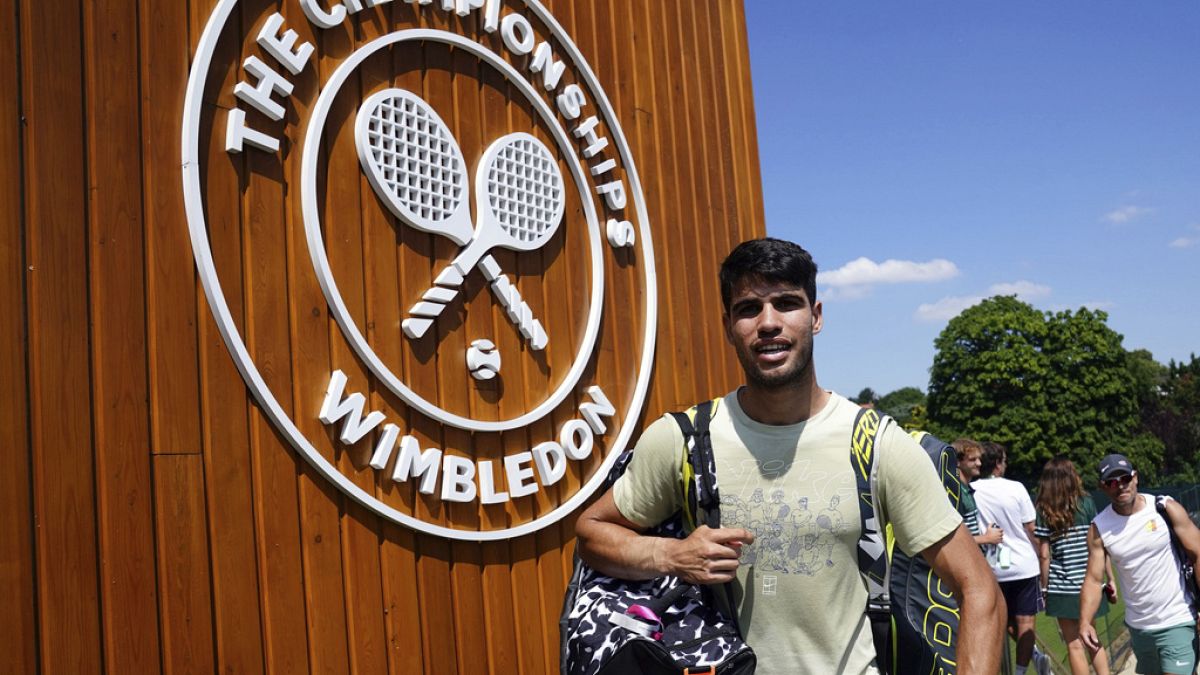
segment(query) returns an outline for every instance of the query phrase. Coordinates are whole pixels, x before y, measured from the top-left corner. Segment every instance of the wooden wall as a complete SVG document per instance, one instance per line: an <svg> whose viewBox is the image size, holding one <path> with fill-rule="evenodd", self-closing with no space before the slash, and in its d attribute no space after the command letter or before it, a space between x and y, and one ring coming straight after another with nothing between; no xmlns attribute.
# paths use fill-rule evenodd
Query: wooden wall
<svg viewBox="0 0 1200 675"><path fill-rule="evenodd" d="M572 554L573 518L526 537L498 543L451 542L394 525L347 498L301 459L258 409L222 340L196 276L180 184L180 119L191 56L214 3L209 0L19 0L0 17L0 332L0 529L0 673L545 673L557 671L557 621ZM658 268L658 348L642 423L734 386L739 374L720 333L716 265L735 242L764 233L746 31L741 1L554 0L546 3L596 71L624 127L645 191ZM302 303L273 303L262 289L307 281L287 265L259 265L262 250L287 250L295 262L303 237L287 185L297 168L249 151L240 162L213 163L206 174L208 212L240 215L214 224L211 242L224 261L223 282L257 360L286 396L302 396L294 379L310 359L345 369L357 382L369 381L365 368L332 339L316 354L301 351L302 337L336 333L329 316ZM397 2L376 8L350 39L352 43L403 25L438 26L459 21L429 7ZM433 97L477 96L448 74L476 68L427 56L426 69L409 75ZM489 512L472 509L434 513L410 492L399 499L427 518L487 528ZM275 10L300 18L299 0L251 1L239 9L244 34ZM365 304L400 301L370 294L389 285L369 275L410 272L371 264L340 271L356 278ZM465 144L505 131L505 125L467 111L453 120ZM292 25L318 44L319 65L354 46ZM444 263L454 247L422 234L407 245ZM356 179L331 185L331 202L357 203L365 184ZM505 268L537 275L550 263L506 254ZM289 124L310 104L316 88L301 88L289 106ZM208 103L210 114L233 104L229 79ZM546 289L530 303L550 316L558 296ZM324 308L319 290L311 283L294 293ZM354 236L373 236L365 214ZM410 285L428 285L428 264ZM534 373L523 388L548 385ZM477 291L470 303L493 302Z"/></svg>

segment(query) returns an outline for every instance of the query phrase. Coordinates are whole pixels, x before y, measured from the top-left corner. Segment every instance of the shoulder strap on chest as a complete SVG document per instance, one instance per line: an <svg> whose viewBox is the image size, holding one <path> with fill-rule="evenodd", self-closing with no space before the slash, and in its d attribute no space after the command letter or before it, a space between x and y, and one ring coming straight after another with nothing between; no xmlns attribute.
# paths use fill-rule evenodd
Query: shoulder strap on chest
<svg viewBox="0 0 1200 675"><path fill-rule="evenodd" d="M1173 550L1178 555L1181 551L1181 543L1178 538L1170 516L1167 511L1167 501L1165 495L1155 495L1154 498L1156 512L1164 519L1170 537ZM1186 555L1180 561L1187 561Z"/></svg>
<svg viewBox="0 0 1200 675"><path fill-rule="evenodd" d="M683 432L683 442L680 481L681 504L687 531L695 530L702 523L714 528L720 527L719 496L709 425L718 405L719 398L701 403L683 412L670 413Z"/></svg>
<svg viewBox="0 0 1200 675"><path fill-rule="evenodd" d="M1167 498L1163 495L1155 495L1155 508L1165 521L1170 538L1172 551L1179 569L1185 597L1187 604L1195 610L1200 608L1200 583L1196 577L1196 569L1177 534L1175 528L1167 511Z"/></svg>
<svg viewBox="0 0 1200 675"><path fill-rule="evenodd" d="M856 553L859 568L869 588L868 612L879 611L886 613L889 607L888 586L888 566L885 542L880 521L876 490L877 474L877 445L878 433L889 418L883 417L874 409L862 408L858 413L852 430L850 446L850 458L856 481L861 530Z"/></svg>

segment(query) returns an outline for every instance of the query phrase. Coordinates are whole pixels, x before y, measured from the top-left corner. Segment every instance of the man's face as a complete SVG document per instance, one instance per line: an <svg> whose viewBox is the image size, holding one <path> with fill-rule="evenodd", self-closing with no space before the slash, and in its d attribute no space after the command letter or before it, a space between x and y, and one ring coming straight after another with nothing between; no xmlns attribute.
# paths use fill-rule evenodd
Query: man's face
<svg viewBox="0 0 1200 675"><path fill-rule="evenodd" d="M978 478L980 474L981 462L981 452L979 448L971 448L965 452L963 457L959 464L960 471L968 481L972 481Z"/></svg>
<svg viewBox="0 0 1200 675"><path fill-rule="evenodd" d="M1138 479L1136 471L1128 474L1124 474L1100 481L1100 487L1114 505L1123 508L1132 506L1137 496Z"/></svg>
<svg viewBox="0 0 1200 675"><path fill-rule="evenodd" d="M733 347L750 383L765 388L777 388L801 382L810 374L812 365L813 335L821 331L821 302L810 303L807 293L803 289L784 282L776 282L750 276L734 285L728 313L724 318L727 339Z"/></svg>

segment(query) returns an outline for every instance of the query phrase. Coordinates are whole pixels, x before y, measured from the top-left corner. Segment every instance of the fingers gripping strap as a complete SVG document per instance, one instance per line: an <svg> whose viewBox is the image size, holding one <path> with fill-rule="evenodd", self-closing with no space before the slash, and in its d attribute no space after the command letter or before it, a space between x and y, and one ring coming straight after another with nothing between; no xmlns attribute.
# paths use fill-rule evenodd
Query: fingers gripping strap
<svg viewBox="0 0 1200 675"><path fill-rule="evenodd" d="M850 456L857 486L861 530L857 550L857 561L868 587L869 596L868 611L887 611L889 602L887 584L887 566L886 549L878 514L875 485L877 476L876 463L878 433L885 420L874 409L863 409L859 411L852 430Z"/></svg>

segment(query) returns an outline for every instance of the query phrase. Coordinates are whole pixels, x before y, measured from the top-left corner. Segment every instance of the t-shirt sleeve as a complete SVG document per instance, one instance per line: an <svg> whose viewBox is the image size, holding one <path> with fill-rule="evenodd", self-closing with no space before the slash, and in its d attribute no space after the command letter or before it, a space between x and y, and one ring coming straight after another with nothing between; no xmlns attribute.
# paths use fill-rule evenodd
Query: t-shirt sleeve
<svg viewBox="0 0 1200 675"><path fill-rule="evenodd" d="M1020 498L1021 520L1022 524L1027 523L1035 522L1036 518L1036 511L1027 489L1021 486L1019 500Z"/></svg>
<svg viewBox="0 0 1200 675"><path fill-rule="evenodd" d="M885 520L891 524L897 545L908 555L915 556L950 533L962 522L962 518L952 504L940 479L937 469L919 444L895 424L890 424L879 433L878 484L880 506Z"/></svg>
<svg viewBox="0 0 1200 675"><path fill-rule="evenodd" d="M642 527L653 527L678 511L680 474L682 459L683 435L675 421L670 416L664 416L653 423L643 434L639 440L624 474L614 483L613 494L615 505L623 517Z"/></svg>

